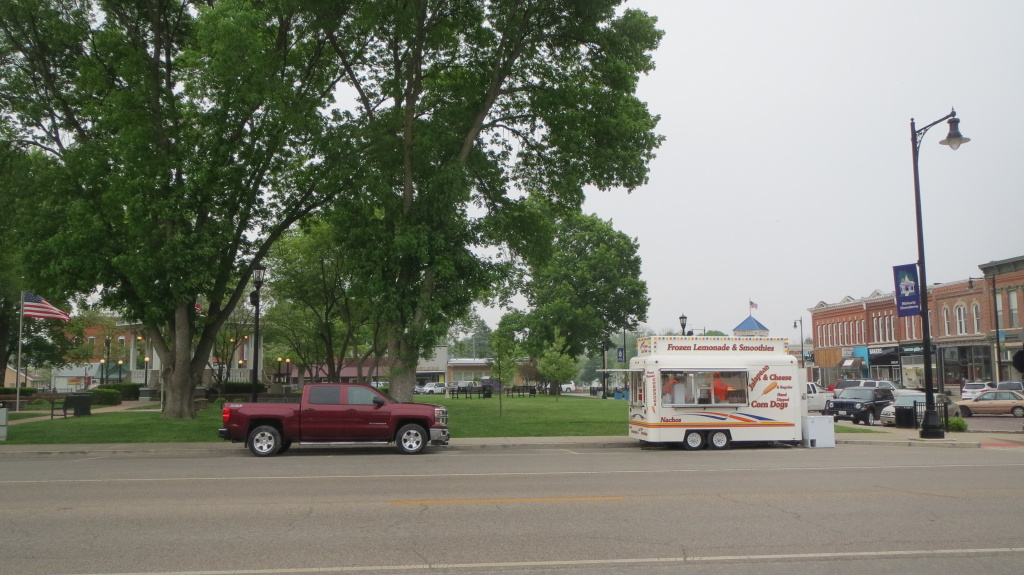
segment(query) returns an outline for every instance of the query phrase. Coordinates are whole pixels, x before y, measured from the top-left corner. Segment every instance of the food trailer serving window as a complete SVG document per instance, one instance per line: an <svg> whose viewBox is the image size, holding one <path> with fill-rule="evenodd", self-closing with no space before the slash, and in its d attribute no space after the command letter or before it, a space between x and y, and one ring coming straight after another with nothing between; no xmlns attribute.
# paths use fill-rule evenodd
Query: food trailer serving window
<svg viewBox="0 0 1024 575"><path fill-rule="evenodd" d="M748 401L747 391L748 375L746 371L726 370L661 370L661 403L668 406L715 405L747 405Z"/></svg>

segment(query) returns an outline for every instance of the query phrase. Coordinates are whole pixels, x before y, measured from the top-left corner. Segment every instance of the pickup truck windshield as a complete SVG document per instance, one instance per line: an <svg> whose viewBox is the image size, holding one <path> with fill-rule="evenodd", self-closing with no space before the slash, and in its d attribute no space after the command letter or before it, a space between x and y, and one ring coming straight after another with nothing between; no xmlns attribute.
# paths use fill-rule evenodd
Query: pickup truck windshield
<svg viewBox="0 0 1024 575"><path fill-rule="evenodd" d="M871 400L874 396L873 388L858 388L850 387L842 390L840 392L835 398L840 399Z"/></svg>

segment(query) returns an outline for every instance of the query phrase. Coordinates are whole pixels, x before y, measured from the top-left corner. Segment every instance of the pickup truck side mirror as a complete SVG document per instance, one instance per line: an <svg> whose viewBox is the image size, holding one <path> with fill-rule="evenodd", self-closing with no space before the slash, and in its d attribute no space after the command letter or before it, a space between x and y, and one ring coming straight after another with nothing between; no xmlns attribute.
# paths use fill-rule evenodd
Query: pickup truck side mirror
<svg viewBox="0 0 1024 575"><path fill-rule="evenodd" d="M373 404L377 406L378 407L382 407L386 405L386 401L378 396L375 396L372 400Z"/></svg>

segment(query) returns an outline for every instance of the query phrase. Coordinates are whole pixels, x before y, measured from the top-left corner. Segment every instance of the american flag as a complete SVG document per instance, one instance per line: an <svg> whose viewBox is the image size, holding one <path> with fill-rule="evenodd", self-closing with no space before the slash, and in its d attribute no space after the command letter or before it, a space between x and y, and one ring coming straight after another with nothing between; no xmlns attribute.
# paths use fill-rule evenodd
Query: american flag
<svg viewBox="0 0 1024 575"><path fill-rule="evenodd" d="M67 322L71 319L68 314L55 307L43 298L32 293L25 292L23 304L23 315L26 317L46 319L55 319Z"/></svg>
<svg viewBox="0 0 1024 575"><path fill-rule="evenodd" d="M758 305L754 302L750 300L748 300L749 302L750 309L757 309L758 307Z"/></svg>

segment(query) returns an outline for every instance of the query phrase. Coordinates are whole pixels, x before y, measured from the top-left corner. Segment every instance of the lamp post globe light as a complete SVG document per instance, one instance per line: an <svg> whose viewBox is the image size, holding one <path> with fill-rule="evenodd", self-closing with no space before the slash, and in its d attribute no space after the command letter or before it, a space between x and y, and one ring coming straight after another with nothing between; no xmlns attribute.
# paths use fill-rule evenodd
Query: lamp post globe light
<svg viewBox="0 0 1024 575"><path fill-rule="evenodd" d="M255 314L254 319L253 353L252 368L252 385L251 400L253 403L257 402L259 371L259 350L260 334L259 330L260 306L260 290L264 282L266 275L266 268L258 263L253 268L252 276L255 289L250 294L250 301L254 307Z"/></svg>
<svg viewBox="0 0 1024 575"><path fill-rule="evenodd" d="M944 121L950 126L947 137L939 142L955 150L971 139L962 136L959 130L959 120L956 113L953 109L949 114L919 129L912 118L910 124L911 135L917 235L919 283L921 295L920 317L921 318L926 405L919 436L923 439L944 439L944 430L937 413L934 395L928 292L923 234L921 200L918 163L920 144L926 132L932 127Z"/></svg>

